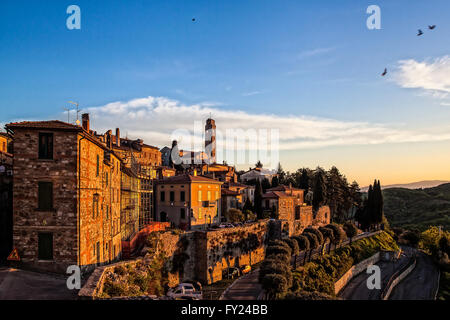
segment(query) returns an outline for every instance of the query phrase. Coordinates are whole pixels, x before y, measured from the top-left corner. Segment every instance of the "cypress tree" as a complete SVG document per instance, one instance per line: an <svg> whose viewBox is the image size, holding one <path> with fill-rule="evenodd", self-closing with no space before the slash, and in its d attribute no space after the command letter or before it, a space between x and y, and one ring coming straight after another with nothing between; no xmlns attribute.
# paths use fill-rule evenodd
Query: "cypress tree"
<svg viewBox="0 0 450 320"><path fill-rule="evenodd" d="M305 190L305 193L307 193L309 189L309 178L308 173L306 168L303 168L302 171L300 178L299 184L299 188Z"/></svg>
<svg viewBox="0 0 450 320"><path fill-rule="evenodd" d="M322 169L319 168L316 173L315 176L315 180L313 194L313 202L312 200L314 210L318 210L320 206L324 204L326 199L326 189L325 178L325 174Z"/></svg>
<svg viewBox="0 0 450 320"><path fill-rule="evenodd" d="M257 216L258 219L262 219L263 217L262 201L262 197L263 193L262 192L262 188L261 183L259 179L257 179L256 182L255 192L254 199L254 204L255 212Z"/></svg>

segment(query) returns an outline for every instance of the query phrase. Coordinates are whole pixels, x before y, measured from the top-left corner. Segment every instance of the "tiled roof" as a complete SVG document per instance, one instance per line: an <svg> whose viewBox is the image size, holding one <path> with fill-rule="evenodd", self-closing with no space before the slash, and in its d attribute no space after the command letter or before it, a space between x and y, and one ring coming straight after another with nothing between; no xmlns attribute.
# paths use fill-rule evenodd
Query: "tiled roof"
<svg viewBox="0 0 450 320"><path fill-rule="evenodd" d="M283 185L279 185L279 186L272 188L266 190L269 191L284 191L282 192L289 191L304 191L303 189L299 189Z"/></svg>
<svg viewBox="0 0 450 320"><path fill-rule="evenodd" d="M14 129L15 128L21 128L42 129L47 129L64 130L83 131L82 127L61 121L57 120L51 120L49 121L27 121L11 123L7 124L6 127Z"/></svg>
<svg viewBox="0 0 450 320"><path fill-rule="evenodd" d="M230 190L226 189L222 189L221 192L222 195L226 195L235 196L241 195L239 194L241 193Z"/></svg>
<svg viewBox="0 0 450 320"><path fill-rule="evenodd" d="M291 197L291 196L283 192L277 191L269 191L263 195L263 198L287 198Z"/></svg>
<svg viewBox="0 0 450 320"><path fill-rule="evenodd" d="M177 175L172 177L168 177L158 181L157 183L161 184L162 183L185 183L198 182L211 183L215 183L222 184L222 182L216 180L201 176L195 176L188 174L185 174L181 175Z"/></svg>

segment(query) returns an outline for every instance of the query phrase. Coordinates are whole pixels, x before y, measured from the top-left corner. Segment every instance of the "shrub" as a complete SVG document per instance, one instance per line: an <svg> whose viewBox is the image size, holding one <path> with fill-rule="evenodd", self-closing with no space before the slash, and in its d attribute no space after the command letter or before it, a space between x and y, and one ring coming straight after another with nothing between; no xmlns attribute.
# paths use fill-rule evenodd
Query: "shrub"
<svg viewBox="0 0 450 320"><path fill-rule="evenodd" d="M288 287L292 287L292 272L290 266L287 265L276 260L271 259L269 260L265 260L263 264L262 262L260 269L259 270L259 278L260 284L265 276L265 275L270 274L279 274L286 278L287 283Z"/></svg>
<svg viewBox="0 0 450 320"><path fill-rule="evenodd" d="M316 235L315 234L306 232L307 233L303 233L302 235L308 238L310 246L309 247L310 251L311 250L318 248L320 245L319 240L318 240Z"/></svg>
<svg viewBox="0 0 450 320"><path fill-rule="evenodd" d="M273 259L286 264L290 264L291 256L289 256L286 254L280 254L282 253L277 254L271 253L273 254L266 254L265 259Z"/></svg>
<svg viewBox="0 0 450 320"><path fill-rule="evenodd" d="M284 246L276 245L278 246L268 246L266 250L266 256L275 255L279 254L286 255L289 257L291 256L291 249Z"/></svg>
<svg viewBox="0 0 450 320"><path fill-rule="evenodd" d="M299 254L299 247L297 241L296 241L291 238L287 238L282 240L287 244L288 244L291 249L292 255L296 255L295 256Z"/></svg>
<svg viewBox="0 0 450 320"><path fill-rule="evenodd" d="M293 293L291 292L285 295L284 298L286 300L333 300L340 299L335 297L331 295L325 293L317 292L300 291Z"/></svg>
<svg viewBox="0 0 450 320"><path fill-rule="evenodd" d="M318 229L314 228L307 228L302 232L307 233L311 233L315 234L319 242L319 245L322 245L324 242L324 238L322 234Z"/></svg>
<svg viewBox="0 0 450 320"><path fill-rule="evenodd" d="M297 241L300 251L306 251L310 249L310 245L309 240L306 236L302 235L298 236L294 236L293 238L296 242Z"/></svg>
<svg viewBox="0 0 450 320"><path fill-rule="evenodd" d="M274 299L278 298L282 296L287 293L288 287L288 286L286 278L279 274L269 274L265 275L262 281L262 286L269 296L269 298Z"/></svg>
<svg viewBox="0 0 450 320"><path fill-rule="evenodd" d="M324 237L324 239L329 239L331 243L332 242L334 241L334 233L332 229L325 227L320 227L319 229L323 235Z"/></svg>
<svg viewBox="0 0 450 320"><path fill-rule="evenodd" d="M358 240L349 245L336 249L333 253L322 256L304 265L293 272L293 284L291 290L294 294L301 291L316 292L322 292L334 297L334 283L346 272L350 269L352 265L356 264L369 257L381 250L397 250L399 249L395 242L389 234L383 232L374 236Z"/></svg>
<svg viewBox="0 0 450 320"><path fill-rule="evenodd" d="M284 247L288 250L291 250L291 248L285 241L281 240L271 240L270 242L269 240L268 246L280 246Z"/></svg>
<svg viewBox="0 0 450 320"><path fill-rule="evenodd" d="M332 229L333 231L333 242L334 244L338 244L343 241L347 238L346 234L340 225L334 224L329 224L325 227Z"/></svg>
<svg viewBox="0 0 450 320"><path fill-rule="evenodd" d="M420 241L420 235L418 231L416 230L407 230L400 236L399 243L411 246L412 247L417 247Z"/></svg>
<svg viewBox="0 0 450 320"><path fill-rule="evenodd" d="M354 223L348 221L344 224L343 228L345 232L347 237L351 239L350 240L357 235L358 231L358 230Z"/></svg>
<svg viewBox="0 0 450 320"><path fill-rule="evenodd" d="M245 216L244 215L239 209L231 208L225 214L227 221L234 223L238 222L242 222L245 220Z"/></svg>

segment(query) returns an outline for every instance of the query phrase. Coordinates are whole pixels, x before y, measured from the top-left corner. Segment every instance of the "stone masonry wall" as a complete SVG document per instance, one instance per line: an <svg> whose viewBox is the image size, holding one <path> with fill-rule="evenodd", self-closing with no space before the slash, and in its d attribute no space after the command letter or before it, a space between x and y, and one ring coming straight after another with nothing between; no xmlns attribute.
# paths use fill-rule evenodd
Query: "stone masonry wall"
<svg viewBox="0 0 450 320"><path fill-rule="evenodd" d="M38 148L39 130L33 130L17 129L14 138L14 158L13 209L14 215L13 244L18 250L23 264L33 268L49 271L65 272L67 265L77 264L77 205L76 200L77 184L76 173L77 165L76 132L54 131L54 160L44 160L38 159ZM53 211L38 211L38 184L40 182L53 182ZM53 261L39 261L38 256L38 232L53 233Z"/></svg>

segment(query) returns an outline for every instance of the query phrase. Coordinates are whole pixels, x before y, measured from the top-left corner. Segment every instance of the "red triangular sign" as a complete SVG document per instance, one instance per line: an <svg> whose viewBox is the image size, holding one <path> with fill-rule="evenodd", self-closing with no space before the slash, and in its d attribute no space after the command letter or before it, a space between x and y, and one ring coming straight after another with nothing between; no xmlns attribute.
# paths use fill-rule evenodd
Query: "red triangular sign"
<svg viewBox="0 0 450 320"><path fill-rule="evenodd" d="M16 248L14 248L8 257L7 260L12 261L20 261L20 258L18 252Z"/></svg>

